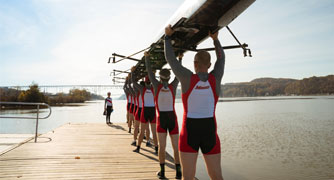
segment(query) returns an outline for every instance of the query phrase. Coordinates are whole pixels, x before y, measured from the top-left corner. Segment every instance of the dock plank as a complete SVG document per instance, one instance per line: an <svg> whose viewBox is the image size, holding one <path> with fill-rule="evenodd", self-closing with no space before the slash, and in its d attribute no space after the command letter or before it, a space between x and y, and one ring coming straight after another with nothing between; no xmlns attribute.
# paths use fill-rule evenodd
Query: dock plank
<svg viewBox="0 0 334 180"><path fill-rule="evenodd" d="M97 179L158 179L156 173L160 168L158 158L152 147L143 146L140 153L135 153L131 151L136 148L130 145L134 137L128 133L126 124L114 124L108 127L106 124L90 123L81 123L79 124L66 124L48 133L39 136L37 144L32 140L0 156L0 179ZM173 159L167 154L166 165L166 177L170 179L175 179L175 169Z"/></svg>

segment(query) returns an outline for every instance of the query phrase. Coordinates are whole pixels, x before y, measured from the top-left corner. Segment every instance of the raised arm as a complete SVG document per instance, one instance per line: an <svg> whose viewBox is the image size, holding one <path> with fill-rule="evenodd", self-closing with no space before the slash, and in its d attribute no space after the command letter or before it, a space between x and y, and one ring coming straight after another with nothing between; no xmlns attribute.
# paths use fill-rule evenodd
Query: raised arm
<svg viewBox="0 0 334 180"><path fill-rule="evenodd" d="M132 77L130 78L132 83L133 83L133 87L142 93L143 89L143 87L139 84L138 84L136 80L135 82L135 76L134 78L132 71L130 76ZM132 70L133 72L133 69Z"/></svg>
<svg viewBox="0 0 334 180"><path fill-rule="evenodd" d="M155 93L156 95L157 88L159 84L159 82L156 78L154 73L153 72L151 67L150 60L148 52L146 52L144 53L145 57L145 62L146 68L148 75L149 78L153 86Z"/></svg>
<svg viewBox="0 0 334 180"><path fill-rule="evenodd" d="M173 29L172 31L170 24L169 26L165 28L165 49L164 47L165 52L165 56L166 60L170 66L173 72L178 79L181 83L183 93L184 92L186 92L188 90L190 82L190 79L193 73L188 69L182 66L180 62L176 60L175 53L172 46L170 37L173 33Z"/></svg>
<svg viewBox="0 0 334 180"><path fill-rule="evenodd" d="M127 85L129 86L129 90L131 95L134 96L136 95L136 93L134 89L135 88L132 88L131 84Z"/></svg>
<svg viewBox="0 0 334 180"><path fill-rule="evenodd" d="M176 94L177 87L179 83L179 79L178 81L177 77L175 77L171 84L173 88L174 94Z"/></svg>
<svg viewBox="0 0 334 180"><path fill-rule="evenodd" d="M217 60L216 60L214 68L211 72L215 77L216 81L216 93L219 97L221 85L221 81L224 73L225 61L225 54L223 48L222 48L220 43L218 39L218 30L217 32L213 34L209 33L210 37L213 39L214 43Z"/></svg>
<svg viewBox="0 0 334 180"><path fill-rule="evenodd" d="M179 85L179 79L178 81L177 77L175 77L171 84L173 87L174 94L176 95L176 91L177 93L176 89L177 90L178 83ZM183 53L182 55L181 53L178 57L180 64L182 64Z"/></svg>
<svg viewBox="0 0 334 180"><path fill-rule="evenodd" d="M126 95L127 97L129 93L127 88L127 84L129 81L129 79L127 78L124 84L123 88L124 92Z"/></svg>

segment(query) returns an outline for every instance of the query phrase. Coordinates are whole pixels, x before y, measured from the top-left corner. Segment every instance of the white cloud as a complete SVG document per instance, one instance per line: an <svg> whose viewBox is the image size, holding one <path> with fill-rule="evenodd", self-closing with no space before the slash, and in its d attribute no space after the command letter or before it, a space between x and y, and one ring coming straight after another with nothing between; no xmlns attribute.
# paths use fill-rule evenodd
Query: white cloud
<svg viewBox="0 0 334 180"><path fill-rule="evenodd" d="M0 31L5 29L7 36L0 36L0 47L8 47L8 44L14 44L18 47L23 46L32 48L34 55L21 58L37 60L22 62L18 65L7 63L5 71L0 72L0 76L6 74L6 83L23 84L30 84L33 80L41 84L103 84L112 83L109 74L112 69L127 69L136 63L131 61L125 61L115 64L107 64L107 59L114 52L121 54L128 55L147 47L152 43L157 34L183 1L136 1L124 0L120 2L107 0L90 1L76 0L32 0L38 22L31 21L30 17L23 17L15 14L15 8L10 15L0 12L0 19L1 25L5 24L6 28L0 26ZM312 14L308 8L313 7L318 8L318 3L310 2L302 3L294 1L284 5L284 14L281 7L275 6L281 2L256 1L253 5L235 20L230 26L241 42L249 43L253 53L254 58L244 58L241 49L226 51L226 67L223 82L248 81L254 78L266 76L300 77L309 74L315 75L330 71L325 68L334 64L314 64L315 59L326 59L334 55L330 45L334 36L328 37L324 36L334 27L331 21L334 15L318 14ZM237 43L224 28L219 35L222 45L233 45ZM194 53L189 52L185 55L183 64L193 71L193 59ZM212 47L211 39L203 43L198 47ZM294 72L291 67L300 64ZM214 51L211 58L215 59ZM311 66L316 67L313 72Z"/></svg>

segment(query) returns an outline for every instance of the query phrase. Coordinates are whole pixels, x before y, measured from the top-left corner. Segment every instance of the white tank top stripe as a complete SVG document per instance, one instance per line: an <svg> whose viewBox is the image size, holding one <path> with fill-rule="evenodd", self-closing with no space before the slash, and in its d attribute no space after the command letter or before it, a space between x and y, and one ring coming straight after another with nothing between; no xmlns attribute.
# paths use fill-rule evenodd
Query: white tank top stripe
<svg viewBox="0 0 334 180"><path fill-rule="evenodd" d="M144 90L143 96L145 97L143 97L144 101L144 107L155 107L154 100L154 98L152 89L148 89L144 88L143 90Z"/></svg>
<svg viewBox="0 0 334 180"><path fill-rule="evenodd" d="M215 90L214 83L215 85L214 76L211 74L209 74L209 78L206 82L200 81L197 75L193 75L191 79L191 84L192 84L188 92L182 94L183 98L183 101L185 109L186 117L193 118L209 118L214 117L216 102L217 104L218 97L214 94ZM211 79L210 81L208 80Z"/></svg>
<svg viewBox="0 0 334 180"><path fill-rule="evenodd" d="M173 100L174 102L174 96L172 92L172 90L169 86L166 88L162 87L160 88L158 93L157 94L157 103L158 111L174 111Z"/></svg>

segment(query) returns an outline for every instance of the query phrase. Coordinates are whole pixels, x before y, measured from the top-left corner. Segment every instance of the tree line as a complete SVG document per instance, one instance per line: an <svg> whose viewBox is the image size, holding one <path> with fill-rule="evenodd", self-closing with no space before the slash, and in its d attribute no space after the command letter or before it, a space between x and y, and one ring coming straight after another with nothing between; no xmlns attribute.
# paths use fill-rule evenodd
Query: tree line
<svg viewBox="0 0 334 180"><path fill-rule="evenodd" d="M301 80L292 79L276 78L263 78L255 79L250 82L238 83L229 83L222 85L221 90L222 88L221 97L244 97L267 96L292 95L334 95L334 75L329 75L322 77L315 77L305 78Z"/></svg>
<svg viewBox="0 0 334 180"><path fill-rule="evenodd" d="M45 94L41 92L37 84L33 84L31 85L30 85L28 90L24 91L25 90L20 90L9 88L0 88L0 101L11 102L43 102L52 105L61 105L67 103L82 103L88 100L97 99L104 99L103 97L95 94L93 94L84 89L83 90L77 89L71 89L68 94L64 93L50 94Z"/></svg>

